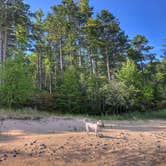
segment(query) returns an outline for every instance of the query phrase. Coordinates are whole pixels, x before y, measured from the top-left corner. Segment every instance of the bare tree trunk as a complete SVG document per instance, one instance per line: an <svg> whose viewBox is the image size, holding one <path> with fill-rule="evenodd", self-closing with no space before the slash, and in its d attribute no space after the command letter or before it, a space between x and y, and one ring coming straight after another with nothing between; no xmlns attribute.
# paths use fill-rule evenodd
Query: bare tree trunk
<svg viewBox="0 0 166 166"><path fill-rule="evenodd" d="M45 83L46 77L46 73L45 64L43 62L43 57L42 60L42 66L43 64L42 71L42 85L43 83L42 87L45 88L46 88Z"/></svg>
<svg viewBox="0 0 166 166"><path fill-rule="evenodd" d="M5 61L7 57L6 52L7 54L7 30L6 28L4 32L4 36L3 49L3 60Z"/></svg>
<svg viewBox="0 0 166 166"><path fill-rule="evenodd" d="M2 63L2 58L3 60L2 56L3 58L3 53L2 40L2 35L1 26L0 29L0 63Z"/></svg>
<svg viewBox="0 0 166 166"><path fill-rule="evenodd" d="M79 49L79 66L81 69L82 65L82 58L81 49Z"/></svg>
<svg viewBox="0 0 166 166"><path fill-rule="evenodd" d="M41 63L40 60L41 62L40 58L41 60L41 56L39 52L38 54L37 59L37 85L40 90L42 89L41 82L41 65L40 67Z"/></svg>
<svg viewBox="0 0 166 166"><path fill-rule="evenodd" d="M8 29L7 25L8 27L7 20L7 12L5 12L4 19L4 25L0 27L1 28L0 32L1 30L1 43L2 41L1 45L2 49L1 47L2 51L1 58L1 62L4 62L6 60L7 56L7 45L8 33Z"/></svg>
<svg viewBox="0 0 166 166"><path fill-rule="evenodd" d="M107 69L107 73L108 81L112 80L111 79L110 70L110 64L109 60L108 49L106 47L106 61Z"/></svg>
<svg viewBox="0 0 166 166"><path fill-rule="evenodd" d="M50 75L49 88L49 93L52 94L52 73L50 69Z"/></svg>
<svg viewBox="0 0 166 166"><path fill-rule="evenodd" d="M94 76L96 73L95 67L96 69L95 61L92 55L92 69Z"/></svg>
<svg viewBox="0 0 166 166"><path fill-rule="evenodd" d="M72 55L70 50L69 55L69 64L72 65Z"/></svg>
<svg viewBox="0 0 166 166"><path fill-rule="evenodd" d="M63 65L63 61L62 48L62 41L60 39L60 66L62 74L63 76L64 70Z"/></svg>
<svg viewBox="0 0 166 166"><path fill-rule="evenodd" d="M90 59L91 71L93 75L96 73L95 70L95 62L93 56L92 51L90 51Z"/></svg>
<svg viewBox="0 0 166 166"><path fill-rule="evenodd" d="M39 54L39 87L41 91L42 89L42 80L41 79L42 75L41 70L41 54Z"/></svg>
<svg viewBox="0 0 166 166"><path fill-rule="evenodd" d="M69 55L70 63L72 66L72 51L71 47L72 47L70 42L70 46Z"/></svg>
<svg viewBox="0 0 166 166"><path fill-rule="evenodd" d="M37 53L37 67L36 80L37 87L40 89L39 82L40 82L39 77L39 55Z"/></svg>
<svg viewBox="0 0 166 166"><path fill-rule="evenodd" d="M47 74L45 74L44 85L45 88L47 88Z"/></svg>
<svg viewBox="0 0 166 166"><path fill-rule="evenodd" d="M93 65L91 57L91 54L90 57L90 64L91 72L93 75Z"/></svg>
<svg viewBox="0 0 166 166"><path fill-rule="evenodd" d="M0 62L2 65L5 60L6 58L7 41L7 30L3 31L1 26L0 29ZM0 84L2 84L3 80L1 78L0 80Z"/></svg>
<svg viewBox="0 0 166 166"><path fill-rule="evenodd" d="M44 79L45 75L44 69L45 71L43 64L43 58L41 50L41 47L37 54L37 85L40 90L42 90L43 87L45 87L45 77Z"/></svg>
<svg viewBox="0 0 166 166"><path fill-rule="evenodd" d="M99 76L99 70L98 66L98 62L97 59L95 63L96 69L96 75Z"/></svg>

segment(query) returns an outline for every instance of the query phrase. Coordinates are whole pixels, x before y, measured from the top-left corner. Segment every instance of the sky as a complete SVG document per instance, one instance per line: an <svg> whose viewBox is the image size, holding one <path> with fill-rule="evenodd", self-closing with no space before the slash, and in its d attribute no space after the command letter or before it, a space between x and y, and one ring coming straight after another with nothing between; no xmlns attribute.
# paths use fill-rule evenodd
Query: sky
<svg viewBox="0 0 166 166"><path fill-rule="evenodd" d="M103 9L107 9L108 10L115 16L119 19L121 27L129 37L130 38L134 37L137 34L141 34L146 36L149 41L150 45L155 47L154 52L158 54L159 57L162 53L161 51L163 42L166 37L166 0L90 0L90 5L95 8L94 9L95 14ZM41 9L46 13L50 10L50 6L55 5L60 2L62 1L60 0L23 0L27 3L30 4L32 12L40 8Z"/></svg>

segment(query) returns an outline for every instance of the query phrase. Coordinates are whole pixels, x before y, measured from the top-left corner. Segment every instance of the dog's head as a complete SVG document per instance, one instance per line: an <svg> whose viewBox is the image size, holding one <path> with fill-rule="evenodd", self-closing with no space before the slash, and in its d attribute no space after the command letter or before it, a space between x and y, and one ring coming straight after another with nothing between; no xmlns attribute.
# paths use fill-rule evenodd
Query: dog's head
<svg viewBox="0 0 166 166"><path fill-rule="evenodd" d="M97 124L99 127L104 127L104 122L100 120L99 121L98 119Z"/></svg>

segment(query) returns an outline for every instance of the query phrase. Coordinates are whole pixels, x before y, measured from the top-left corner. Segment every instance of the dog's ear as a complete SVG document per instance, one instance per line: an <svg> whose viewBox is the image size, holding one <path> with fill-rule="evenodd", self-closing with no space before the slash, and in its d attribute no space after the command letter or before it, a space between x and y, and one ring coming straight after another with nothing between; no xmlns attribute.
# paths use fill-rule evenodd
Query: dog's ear
<svg viewBox="0 0 166 166"><path fill-rule="evenodd" d="M97 123L97 125L101 126L99 127L104 127L104 122L100 120L98 120Z"/></svg>
<svg viewBox="0 0 166 166"><path fill-rule="evenodd" d="M96 123L99 127L101 123L100 122L100 121L97 121Z"/></svg>

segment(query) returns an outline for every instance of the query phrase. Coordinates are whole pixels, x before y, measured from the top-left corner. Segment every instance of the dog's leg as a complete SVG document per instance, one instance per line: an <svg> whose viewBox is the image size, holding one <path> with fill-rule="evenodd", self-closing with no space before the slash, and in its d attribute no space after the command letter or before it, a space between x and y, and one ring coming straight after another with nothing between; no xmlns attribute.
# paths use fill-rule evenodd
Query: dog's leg
<svg viewBox="0 0 166 166"><path fill-rule="evenodd" d="M86 132L88 136L89 134L89 129L87 125L86 127Z"/></svg>
<svg viewBox="0 0 166 166"><path fill-rule="evenodd" d="M89 130L88 129L86 133L87 133L88 136L89 134Z"/></svg>
<svg viewBox="0 0 166 166"><path fill-rule="evenodd" d="M96 137L98 137L98 131L96 127L95 132Z"/></svg>

